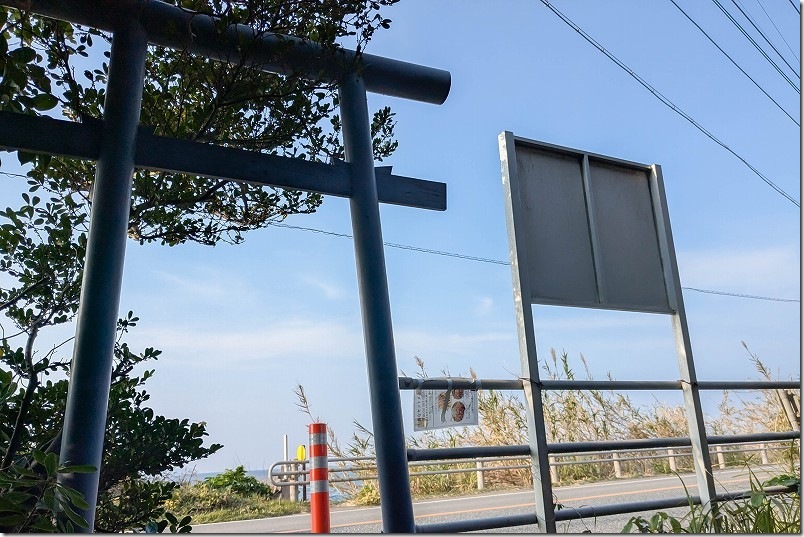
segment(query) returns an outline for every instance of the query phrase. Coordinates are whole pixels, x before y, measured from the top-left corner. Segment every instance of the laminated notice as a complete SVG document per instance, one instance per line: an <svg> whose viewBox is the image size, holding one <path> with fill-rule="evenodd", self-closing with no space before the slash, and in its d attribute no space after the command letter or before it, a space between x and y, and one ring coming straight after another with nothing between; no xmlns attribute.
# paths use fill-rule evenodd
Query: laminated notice
<svg viewBox="0 0 804 537"><path fill-rule="evenodd" d="M478 425L477 391L460 388L450 388L444 390L416 389L414 393L414 431L422 431L443 428L474 425ZM452 379L447 379L450 385Z"/></svg>

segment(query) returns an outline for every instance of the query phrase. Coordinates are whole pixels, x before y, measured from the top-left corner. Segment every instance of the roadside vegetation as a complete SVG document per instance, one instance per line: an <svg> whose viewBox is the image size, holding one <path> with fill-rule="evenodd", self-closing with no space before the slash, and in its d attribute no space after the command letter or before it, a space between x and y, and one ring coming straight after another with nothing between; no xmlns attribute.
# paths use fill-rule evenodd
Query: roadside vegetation
<svg viewBox="0 0 804 537"><path fill-rule="evenodd" d="M651 438L684 437L688 435L684 408L657 402L651 405L637 404L627 394L601 390L581 391L545 391L543 397L548 443ZM431 448L527 444L526 410L522 399L513 393L485 390L479 393L479 426L428 431L407 438L409 448ZM791 430L790 423L777 393L766 389L752 398L740 398L724 391L716 416L707 418L707 426L711 434L723 435ZM433 464L411 468L411 486L414 496L463 493L470 493L478 489L476 466L474 462L463 464ZM577 462L553 467L553 482L566 484L615 479L617 471L611 457L586 454L575 457L564 457L560 460ZM672 464L665 449L639 453L653 458L617 461L621 477L660 475L693 471L692 458L679 449ZM489 489L532 487L532 472L524 459L484 463L484 487ZM329 448L331 456L340 458L375 457L373 437L369 429L356 422L356 430L346 442L341 442L330 429ZM554 380L593 379L583 354L579 358L580 374L576 370L567 354L553 352L543 365L542 378ZM337 483L338 490L358 505L371 505L380 502L375 480ZM791 469L791 473L800 472L798 443L774 444L775 449L766 451L767 461ZM753 466L763 463L759 452L736 452L725 449L721 458L727 466ZM296 392L299 408L313 419L309 402L302 386L298 386ZM342 463L342 467L354 468L354 474L368 476L376 474L375 469L362 469L359 463ZM770 380L770 373L757 356L749 352L749 357L761 375ZM467 472L416 476L415 473L462 468ZM428 374L424 361L416 357L417 377L427 378ZM525 466L521 468L494 469L494 467ZM470 377L476 377L470 368Z"/></svg>
<svg viewBox="0 0 804 537"><path fill-rule="evenodd" d="M164 505L169 511L190 516L194 524L243 520L278 516L308 511L307 503L291 502L278 499L276 490L246 473L242 465L234 469L230 469L218 475L196 483L185 483L174 490L171 498Z"/></svg>
<svg viewBox="0 0 804 537"><path fill-rule="evenodd" d="M664 512L658 512L648 518L637 516L631 518L623 529L623 533L706 533L710 532L766 534L777 533L801 534L800 475L780 475L761 483L752 473L751 480L751 491L748 497L720 503L716 511L690 503L688 512L679 518ZM794 487L796 491L780 495L770 495L767 491L767 487L780 486Z"/></svg>

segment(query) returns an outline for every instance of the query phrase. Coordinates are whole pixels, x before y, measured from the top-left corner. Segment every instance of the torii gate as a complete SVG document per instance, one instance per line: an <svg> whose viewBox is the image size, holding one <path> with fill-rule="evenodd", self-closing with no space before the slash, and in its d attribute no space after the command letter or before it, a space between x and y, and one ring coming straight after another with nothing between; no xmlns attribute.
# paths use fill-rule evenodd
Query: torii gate
<svg viewBox="0 0 804 537"><path fill-rule="evenodd" d="M441 105L450 91L449 72L342 49L322 60L322 47L293 37L261 34L245 25L232 25L219 34L213 17L190 12L158 0L0 0L0 4L111 32L113 36L103 124L93 125L0 112L0 148L98 160L60 459L63 464L93 465L99 470L90 474L63 474L59 481L82 493L90 507L80 513L93 529L111 375L113 346L118 313L134 167L172 171L349 197L350 203L381 498L384 532L413 533L414 526L379 209L379 201L436 210L446 210L446 184L392 176L389 168L374 168L366 91ZM246 49L249 66L274 73L304 72L316 79L338 84L346 163L327 165L160 137L139 126L146 48L149 43L190 52L223 62L240 62Z"/></svg>

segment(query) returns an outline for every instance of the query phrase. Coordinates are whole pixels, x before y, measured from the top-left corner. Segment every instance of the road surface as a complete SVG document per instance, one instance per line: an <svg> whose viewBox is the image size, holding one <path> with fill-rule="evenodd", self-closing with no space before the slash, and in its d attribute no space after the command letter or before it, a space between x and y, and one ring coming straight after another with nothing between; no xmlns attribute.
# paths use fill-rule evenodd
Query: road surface
<svg viewBox="0 0 804 537"><path fill-rule="evenodd" d="M554 489L555 496L565 509L667 498L698 494L694 474L680 476L652 477L559 487ZM429 524L463 519L486 518L532 513L534 504L533 490L483 493L464 496L414 501L415 524ZM306 513L272 518L198 525L193 526L193 533L310 533L310 515ZM331 533L380 533L382 529L380 507L333 507L331 511ZM559 523L559 532L579 533L587 530L597 533L618 533L634 513ZM714 472L718 490L740 491L750 489L748 472L745 468ZM518 526L483 532L532 533L535 526ZM771 467L752 470L762 481L779 471ZM685 509L665 509L668 513L681 518Z"/></svg>

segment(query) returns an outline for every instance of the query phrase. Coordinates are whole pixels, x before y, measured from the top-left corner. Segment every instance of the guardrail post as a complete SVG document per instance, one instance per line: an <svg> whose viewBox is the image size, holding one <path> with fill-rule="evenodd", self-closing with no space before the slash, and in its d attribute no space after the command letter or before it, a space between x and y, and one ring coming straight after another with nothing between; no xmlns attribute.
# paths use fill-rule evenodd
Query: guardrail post
<svg viewBox="0 0 804 537"><path fill-rule="evenodd" d="M290 488L289 499L290 502L295 503L298 501L298 485L292 485L288 488ZM291 463L291 471L298 472L299 468L298 463ZM290 478L294 481L298 481L300 476L297 472Z"/></svg>
<svg viewBox="0 0 804 537"><path fill-rule="evenodd" d="M305 483L309 480L306 479L306 461L301 463L301 470L302 472L300 480L305 482L302 486L302 495L301 500L306 502L308 498L307 489L307 484Z"/></svg>
<svg viewBox="0 0 804 537"><path fill-rule="evenodd" d="M621 464L619 460L619 452L613 452L612 455L614 470L616 478L622 478L622 471Z"/></svg>
<svg viewBox="0 0 804 537"><path fill-rule="evenodd" d="M559 482L559 473L558 468L556 464L556 460L554 456L548 456L549 464L549 468L551 480L554 484Z"/></svg>
<svg viewBox="0 0 804 537"><path fill-rule="evenodd" d="M669 448L668 450L667 448L669 467L671 472L676 472L678 471L676 459L675 452L672 448Z"/></svg>
<svg viewBox="0 0 804 537"><path fill-rule="evenodd" d="M484 490L484 474L483 467L484 469L483 461L476 461L476 468L479 470L476 472L477 478L477 490Z"/></svg>
<svg viewBox="0 0 804 537"><path fill-rule="evenodd" d="M330 533L329 493L327 441L326 424L322 423L309 424L310 448L310 460L311 464L310 475L310 501L311 523L311 533Z"/></svg>
<svg viewBox="0 0 804 537"><path fill-rule="evenodd" d="M763 465L768 465L769 463L768 448L767 444L762 443L764 444L760 444L760 450L761 460Z"/></svg>
<svg viewBox="0 0 804 537"><path fill-rule="evenodd" d="M721 470L726 469L726 465L725 458L723 451L722 446L718 445L717 447L716 445L716 453L717 457L718 465Z"/></svg>

